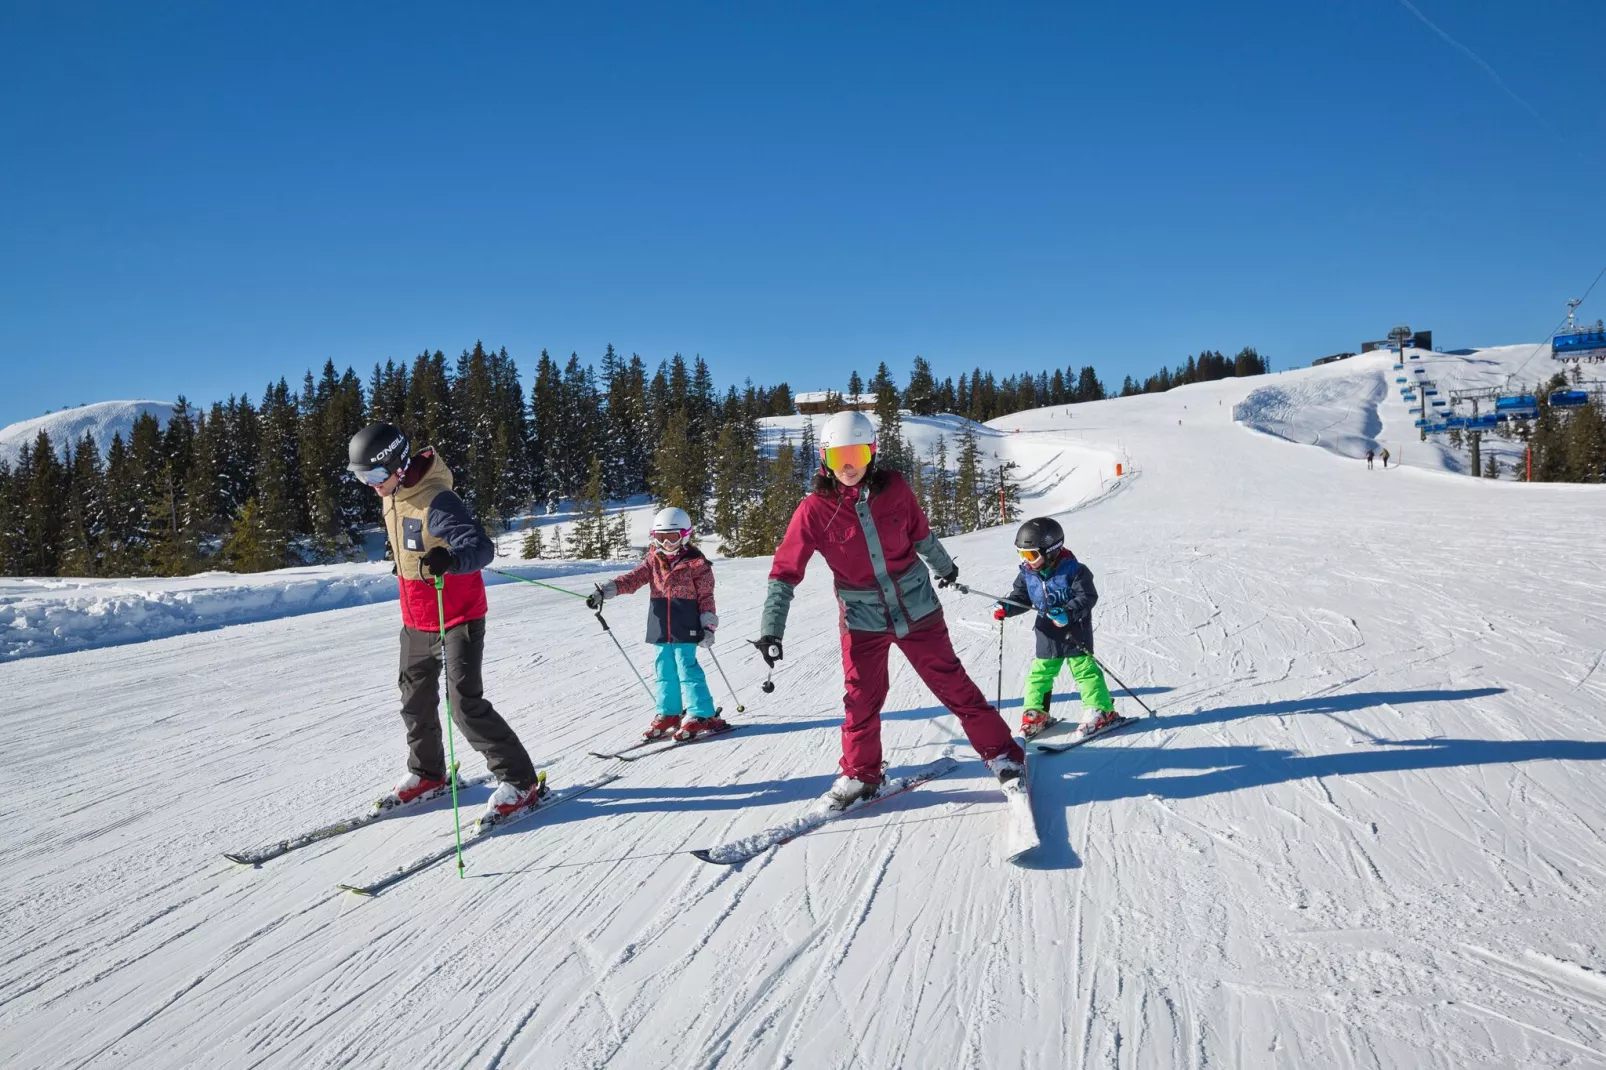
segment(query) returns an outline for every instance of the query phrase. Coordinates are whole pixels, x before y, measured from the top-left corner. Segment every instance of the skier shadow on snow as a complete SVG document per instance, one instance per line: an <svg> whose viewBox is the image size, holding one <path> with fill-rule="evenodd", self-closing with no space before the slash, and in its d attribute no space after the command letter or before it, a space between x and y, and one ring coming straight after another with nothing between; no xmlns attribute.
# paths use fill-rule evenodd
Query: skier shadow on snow
<svg viewBox="0 0 1606 1070"><path fill-rule="evenodd" d="M1189 799L1316 778L1539 761L1606 761L1606 742L1573 740L1391 739L1370 738L1373 748L1314 754L1255 744L1188 747L1125 745L1144 731L1220 722L1269 713L1289 715L1351 711L1386 703L1459 700L1503 693L1503 688L1483 688L1461 691L1376 692L1220 708L1140 722L1103 745L1095 744L1041 760L1033 788L1042 846L1031 861L1034 868L1073 868L1080 863L1070 845L1070 814L1082 806L1128 799Z"/></svg>

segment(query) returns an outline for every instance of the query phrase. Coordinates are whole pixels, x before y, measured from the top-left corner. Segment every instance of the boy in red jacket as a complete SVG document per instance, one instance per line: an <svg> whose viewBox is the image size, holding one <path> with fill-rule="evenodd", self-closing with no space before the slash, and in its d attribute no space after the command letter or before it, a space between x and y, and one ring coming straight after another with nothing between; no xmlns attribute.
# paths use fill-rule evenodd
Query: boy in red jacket
<svg viewBox="0 0 1606 1070"><path fill-rule="evenodd" d="M637 567L601 585L587 600L588 608L599 609L603 601L651 585L646 641L656 646L657 716L643 736L649 740L672 736L681 741L731 728L717 714L706 677L696 658L697 646L712 646L718 623L714 600L714 576L707 558L691 544L692 526L688 514L680 508L667 508L655 515L648 554Z"/></svg>

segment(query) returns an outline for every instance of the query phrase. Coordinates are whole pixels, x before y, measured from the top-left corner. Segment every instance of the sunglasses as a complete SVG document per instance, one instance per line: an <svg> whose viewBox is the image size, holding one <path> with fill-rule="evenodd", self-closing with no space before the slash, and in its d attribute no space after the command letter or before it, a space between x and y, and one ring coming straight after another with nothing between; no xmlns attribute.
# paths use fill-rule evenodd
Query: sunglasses
<svg viewBox="0 0 1606 1070"><path fill-rule="evenodd" d="M820 451L822 460L826 467L834 471L849 466L856 468L863 468L867 466L875 453L874 447L868 443L824 448Z"/></svg>

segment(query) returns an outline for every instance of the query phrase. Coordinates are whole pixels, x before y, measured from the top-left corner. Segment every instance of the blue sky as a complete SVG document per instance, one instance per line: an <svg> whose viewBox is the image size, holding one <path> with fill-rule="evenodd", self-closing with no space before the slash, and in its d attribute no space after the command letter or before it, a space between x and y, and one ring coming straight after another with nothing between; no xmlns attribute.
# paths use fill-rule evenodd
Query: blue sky
<svg viewBox="0 0 1606 1070"><path fill-rule="evenodd" d="M1383 335L1396 321L1433 329L1441 347L1538 340L1606 262L1601 202L1606 103L1595 61L1606 20L1599 0L1469 4L1438 0L1272 0L1035 6L835 4L93 4L21 0L0 7L0 349L7 372L0 424L87 400L185 395L201 403L334 361L366 373L378 359L504 345L527 371L542 348L595 360L608 343L654 362L676 351L705 356L721 385L746 377L822 389L885 360L901 378L918 352L944 374L1094 364L1109 383L1201 350L1255 345L1282 368ZM1582 312L1603 315L1606 285Z"/></svg>

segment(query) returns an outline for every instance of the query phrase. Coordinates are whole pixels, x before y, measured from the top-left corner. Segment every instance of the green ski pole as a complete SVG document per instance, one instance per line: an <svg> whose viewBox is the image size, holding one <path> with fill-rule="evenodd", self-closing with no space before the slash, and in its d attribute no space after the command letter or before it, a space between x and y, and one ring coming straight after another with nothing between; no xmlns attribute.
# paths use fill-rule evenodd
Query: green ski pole
<svg viewBox="0 0 1606 1070"><path fill-rule="evenodd" d="M436 576L434 582L437 595L438 620L442 645L441 658L443 674L446 679L446 711L449 769L453 804L454 832L456 842L458 871L460 879L465 878L465 864L463 859L459 810L457 765L455 758L454 733L452 719L450 672L446 652L446 630L443 599L444 576Z"/></svg>
<svg viewBox="0 0 1606 1070"><path fill-rule="evenodd" d="M554 585L530 578L495 569L487 568L481 571L490 573L520 582L531 584L582 599L588 598L586 594L570 590Z"/></svg>

